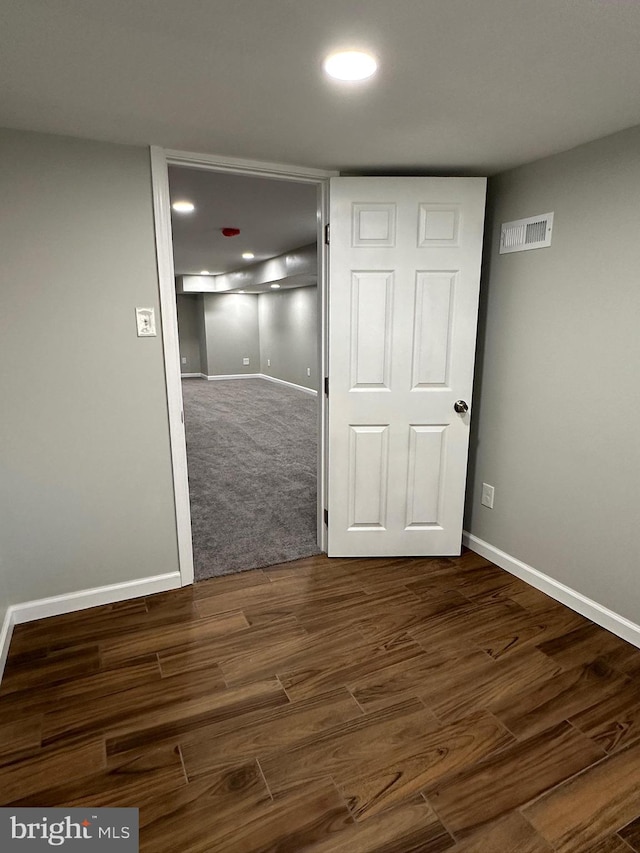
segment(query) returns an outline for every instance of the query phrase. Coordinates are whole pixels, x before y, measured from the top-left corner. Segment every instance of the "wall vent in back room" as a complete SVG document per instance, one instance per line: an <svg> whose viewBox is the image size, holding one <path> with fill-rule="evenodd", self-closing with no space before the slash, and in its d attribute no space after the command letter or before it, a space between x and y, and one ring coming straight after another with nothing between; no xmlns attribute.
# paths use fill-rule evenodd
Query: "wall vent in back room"
<svg viewBox="0 0 640 853"><path fill-rule="evenodd" d="M522 251L550 246L552 234L554 213L553 212L514 221L503 223L501 227L500 244L500 254Z"/></svg>

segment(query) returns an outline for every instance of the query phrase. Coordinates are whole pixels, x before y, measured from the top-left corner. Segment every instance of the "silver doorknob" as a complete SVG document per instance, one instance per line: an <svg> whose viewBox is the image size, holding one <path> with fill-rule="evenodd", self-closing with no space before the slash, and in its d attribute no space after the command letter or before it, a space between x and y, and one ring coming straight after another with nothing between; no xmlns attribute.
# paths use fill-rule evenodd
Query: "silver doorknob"
<svg viewBox="0 0 640 853"><path fill-rule="evenodd" d="M459 414L463 414L467 413L469 408L466 402L462 400L459 400L454 403L454 410Z"/></svg>

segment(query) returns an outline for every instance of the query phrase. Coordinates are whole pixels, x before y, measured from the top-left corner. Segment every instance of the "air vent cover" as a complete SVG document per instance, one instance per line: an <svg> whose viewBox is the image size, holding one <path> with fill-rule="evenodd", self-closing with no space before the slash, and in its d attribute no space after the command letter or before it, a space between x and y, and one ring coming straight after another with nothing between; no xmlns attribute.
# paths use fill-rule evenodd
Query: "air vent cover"
<svg viewBox="0 0 640 853"><path fill-rule="evenodd" d="M553 221L554 214L553 212L501 224L500 254L516 252L546 247L551 245Z"/></svg>

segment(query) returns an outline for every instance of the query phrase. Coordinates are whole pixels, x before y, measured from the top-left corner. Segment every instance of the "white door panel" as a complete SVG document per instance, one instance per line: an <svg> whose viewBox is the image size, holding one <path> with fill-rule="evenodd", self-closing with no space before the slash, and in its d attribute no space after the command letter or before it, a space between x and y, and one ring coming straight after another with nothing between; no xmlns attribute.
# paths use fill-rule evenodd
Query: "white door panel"
<svg viewBox="0 0 640 853"><path fill-rule="evenodd" d="M454 412L456 400L471 401L486 181L481 178L333 178L330 187L331 231L329 278L329 435L328 464L329 556L456 555L460 550L470 416Z"/></svg>

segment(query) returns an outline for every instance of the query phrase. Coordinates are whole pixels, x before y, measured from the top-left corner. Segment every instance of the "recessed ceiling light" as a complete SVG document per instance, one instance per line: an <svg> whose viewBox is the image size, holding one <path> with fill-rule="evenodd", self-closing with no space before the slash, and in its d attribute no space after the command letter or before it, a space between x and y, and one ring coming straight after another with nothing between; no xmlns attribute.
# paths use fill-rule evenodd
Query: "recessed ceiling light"
<svg viewBox="0 0 640 853"><path fill-rule="evenodd" d="M370 54L359 51L343 51L328 55L322 64L326 73L333 78L346 81L357 81L369 78L376 72L378 66L375 58Z"/></svg>
<svg viewBox="0 0 640 853"><path fill-rule="evenodd" d="M210 275L209 270L204 269L206 270L201 270L200 273L202 275Z"/></svg>
<svg viewBox="0 0 640 853"><path fill-rule="evenodd" d="M245 252L242 254L242 258L245 259L249 260L254 258L255 256L253 252Z"/></svg>
<svg viewBox="0 0 640 853"><path fill-rule="evenodd" d="M185 200L181 200L174 203L172 205L173 210L180 213L188 213L193 212L195 208L194 204L190 202Z"/></svg>
<svg viewBox="0 0 640 853"><path fill-rule="evenodd" d="M280 288L280 284L274 283L275 284L271 284L271 288L274 289L278 289Z"/></svg>

